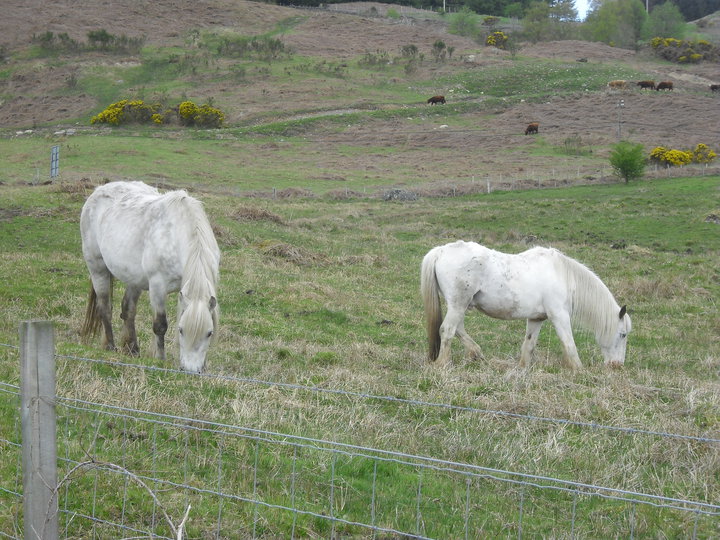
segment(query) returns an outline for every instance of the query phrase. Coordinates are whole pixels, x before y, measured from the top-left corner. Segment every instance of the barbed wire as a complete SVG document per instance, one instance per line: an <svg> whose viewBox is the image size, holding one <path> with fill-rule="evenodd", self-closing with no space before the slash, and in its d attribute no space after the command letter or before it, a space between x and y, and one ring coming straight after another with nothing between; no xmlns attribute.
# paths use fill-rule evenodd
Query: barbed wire
<svg viewBox="0 0 720 540"><path fill-rule="evenodd" d="M222 435L230 435L277 444L300 446L317 450L328 450L335 453L343 453L351 456L392 462L417 467L420 463L424 467L440 471L483 476L494 475L501 475L506 478L491 477L496 480L509 481L514 477L523 479L514 482L525 484L533 482L547 482L565 485L569 491L584 490L584 492L614 492L629 496L671 503L691 505L711 510L711 515L720 514L720 505L665 496L655 495L545 476L511 471L391 450L381 449L303 436L223 423L200 419L98 403L74 398L59 398L67 407L77 410L87 410L86 406L125 412L152 417L140 419L147 422ZM105 410L95 409L96 412L119 418L138 420L138 417L127 415L122 412L109 412ZM531 484L535 487L551 487L540 484ZM237 430L242 431L253 435L240 435ZM615 499L628 500L624 496ZM198 427L198 423L209 427Z"/></svg>
<svg viewBox="0 0 720 540"><path fill-rule="evenodd" d="M720 443L720 439L710 437L689 435L627 427L606 425L598 423L577 421L565 419L524 414L498 410L488 409L434 402L361 392L302 385L295 383L282 382L204 372L199 374L191 373L178 369L88 358L69 355L55 355L59 358L101 364L113 367L125 367L185 376L200 377L231 382L259 385L349 397L399 403L407 405L446 409L458 412L463 412L526 420L617 432L693 441L705 443Z"/></svg>

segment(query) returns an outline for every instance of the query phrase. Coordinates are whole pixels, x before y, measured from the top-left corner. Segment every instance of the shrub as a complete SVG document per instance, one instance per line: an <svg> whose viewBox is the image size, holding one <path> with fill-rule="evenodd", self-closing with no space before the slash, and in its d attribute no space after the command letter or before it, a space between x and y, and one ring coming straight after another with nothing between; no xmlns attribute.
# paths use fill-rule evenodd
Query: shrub
<svg viewBox="0 0 720 540"><path fill-rule="evenodd" d="M170 120L169 114L176 113L181 125L211 128L221 127L225 118L224 113L208 104L203 105L199 107L190 101L184 101L177 108L161 113L163 107L161 103L147 104L141 100L129 100L125 99L111 104L103 111L91 119L91 124L104 123L114 126L131 123L152 123L157 125L166 124Z"/></svg>
<svg viewBox="0 0 720 540"><path fill-rule="evenodd" d="M610 159L610 163L615 172L628 183L632 179L640 178L644 174L645 162L643 155L643 146L640 144L635 144L628 141L621 141L614 146L611 152Z"/></svg>
<svg viewBox="0 0 720 540"><path fill-rule="evenodd" d="M504 32L500 31L495 31L488 36L485 42L486 46L493 46L500 49L505 49L508 40L508 36Z"/></svg>
<svg viewBox="0 0 720 540"><path fill-rule="evenodd" d="M445 59L447 53L446 48L446 44L442 40L438 40L434 42L432 52L434 58L438 62Z"/></svg>
<svg viewBox="0 0 720 540"><path fill-rule="evenodd" d="M100 123L106 123L112 125L119 125L125 123L145 123L150 121L154 115L163 107L159 104L148 105L141 100L124 100L113 103L100 113L91 119L91 124Z"/></svg>
<svg viewBox="0 0 720 540"><path fill-rule="evenodd" d="M679 63L698 63L702 61L716 61L720 56L720 49L709 42L705 40L682 40L674 38L667 38L655 37L650 40L650 44L656 55L666 60Z"/></svg>
<svg viewBox="0 0 720 540"><path fill-rule="evenodd" d="M390 60L388 51L383 50L377 50L375 53L367 52L364 55L362 59L358 60L358 65L361 67L385 68L389 64Z"/></svg>
<svg viewBox="0 0 720 540"><path fill-rule="evenodd" d="M711 163L717 156L716 152L715 152L706 145L700 142L696 147L693 153L693 161L697 163L704 164Z"/></svg>
<svg viewBox="0 0 720 540"><path fill-rule="evenodd" d="M705 144L699 143L694 150L690 150L686 151L674 149L668 149L664 147L657 147L652 150L649 157L650 161L670 167L671 166L682 166L687 165L693 162L703 164L711 163L718 155Z"/></svg>

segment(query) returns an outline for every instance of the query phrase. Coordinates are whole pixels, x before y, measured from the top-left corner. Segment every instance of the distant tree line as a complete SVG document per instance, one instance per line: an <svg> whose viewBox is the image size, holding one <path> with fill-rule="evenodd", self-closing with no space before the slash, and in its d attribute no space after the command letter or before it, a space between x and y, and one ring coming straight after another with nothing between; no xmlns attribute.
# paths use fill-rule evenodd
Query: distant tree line
<svg viewBox="0 0 720 540"><path fill-rule="evenodd" d="M538 0L448 0L397 0L383 0L384 3L441 11L444 6L447 11L456 12L466 8L478 14L522 18L533 4L537 4ZM720 10L720 0L673 0L685 20L690 21L698 19ZM345 3L349 0L267 0L271 3L282 5L309 6L317 6L338 3ZM642 0L643 7L647 6L651 12L656 5L663 4L667 0ZM614 0L591 0L591 10L596 9L602 5ZM539 0L552 8L567 0Z"/></svg>

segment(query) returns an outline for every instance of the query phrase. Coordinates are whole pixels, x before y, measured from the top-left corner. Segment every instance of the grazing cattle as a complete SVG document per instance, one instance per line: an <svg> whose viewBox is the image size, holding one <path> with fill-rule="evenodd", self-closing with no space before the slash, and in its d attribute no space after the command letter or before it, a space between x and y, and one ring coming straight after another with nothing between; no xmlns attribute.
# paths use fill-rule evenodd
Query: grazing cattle
<svg viewBox="0 0 720 540"><path fill-rule="evenodd" d="M607 87L611 90L624 90L628 88L628 86L627 81L623 80L613 80L608 83Z"/></svg>
<svg viewBox="0 0 720 540"><path fill-rule="evenodd" d="M720 92L720 84L711 84L710 86L710 90L713 92Z"/></svg>
<svg viewBox="0 0 720 540"><path fill-rule="evenodd" d="M537 134L539 129L539 124L538 122L534 122L527 125L525 132L525 135L532 134Z"/></svg>
<svg viewBox="0 0 720 540"><path fill-rule="evenodd" d="M651 80L647 80L643 81L640 81L635 84L640 87L641 91L643 89L649 88L647 89L654 90L655 88L655 82Z"/></svg>
<svg viewBox="0 0 720 540"><path fill-rule="evenodd" d="M446 102L445 97L442 95L437 95L432 97L427 100L427 103L433 105L440 103L445 104Z"/></svg>
<svg viewBox="0 0 720 540"><path fill-rule="evenodd" d="M670 81L664 81L657 84L656 89L658 91L663 90L667 90L672 91L673 89L673 83Z"/></svg>

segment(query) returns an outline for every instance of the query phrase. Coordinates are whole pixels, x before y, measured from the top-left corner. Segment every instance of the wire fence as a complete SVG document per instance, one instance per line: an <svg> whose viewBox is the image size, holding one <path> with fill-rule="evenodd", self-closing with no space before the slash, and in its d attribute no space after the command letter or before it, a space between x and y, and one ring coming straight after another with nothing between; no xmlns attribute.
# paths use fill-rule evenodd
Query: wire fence
<svg viewBox="0 0 720 540"><path fill-rule="evenodd" d="M66 538L154 537L159 538L293 538L313 535L328 538L478 538L496 534L521 537L643 537L660 524L666 537L709 538L720 533L720 506L712 503L558 478L556 474L539 475L428 456L118 406L66 396L60 387L56 397L59 537ZM269 381L208 374L199 377L315 394L324 393L355 400L374 400L426 408L441 408L526 422L561 425L624 435L666 438L717 448L718 439L548 418ZM0 514L0 537L21 538L23 489L20 421L17 414L2 420L4 428L0 440L0 498L4 509ZM56 356L64 362L105 365L114 369L154 371L166 376L197 377L177 370L70 356ZM20 386L0 381L0 407L8 414L21 408Z"/></svg>

